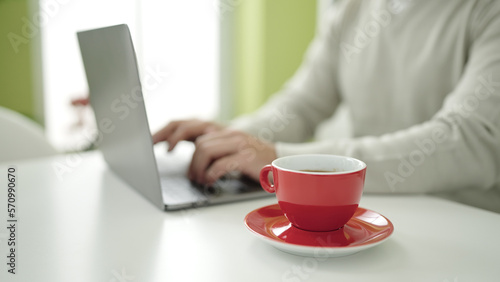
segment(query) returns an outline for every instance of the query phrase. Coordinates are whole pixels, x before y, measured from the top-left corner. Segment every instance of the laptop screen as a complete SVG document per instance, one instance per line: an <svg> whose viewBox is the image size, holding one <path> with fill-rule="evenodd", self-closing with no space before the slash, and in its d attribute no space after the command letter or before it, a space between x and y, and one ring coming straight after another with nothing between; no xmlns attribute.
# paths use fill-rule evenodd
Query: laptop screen
<svg viewBox="0 0 500 282"><path fill-rule="evenodd" d="M158 173L157 165L154 158L153 146L142 93L134 48L128 26L123 24L109 27L79 32L77 34L89 87L90 101L95 114L98 130L98 136L96 142L110 168L120 177L160 208L164 210L164 206Z"/></svg>

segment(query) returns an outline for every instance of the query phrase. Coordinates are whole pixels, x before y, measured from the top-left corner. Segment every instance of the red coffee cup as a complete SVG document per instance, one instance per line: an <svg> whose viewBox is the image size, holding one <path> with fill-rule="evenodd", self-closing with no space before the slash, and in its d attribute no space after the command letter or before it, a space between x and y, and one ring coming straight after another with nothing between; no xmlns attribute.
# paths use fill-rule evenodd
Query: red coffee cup
<svg viewBox="0 0 500 282"><path fill-rule="evenodd" d="M366 169L366 164L359 160L349 157L330 155L312 154L314 155L296 155L279 158L263 168L260 173L260 182L264 190L270 193L275 193L280 207L284 214L294 227L309 231L332 231L343 227L353 215L357 208L363 191ZM274 185L269 182L269 174L272 170Z"/></svg>

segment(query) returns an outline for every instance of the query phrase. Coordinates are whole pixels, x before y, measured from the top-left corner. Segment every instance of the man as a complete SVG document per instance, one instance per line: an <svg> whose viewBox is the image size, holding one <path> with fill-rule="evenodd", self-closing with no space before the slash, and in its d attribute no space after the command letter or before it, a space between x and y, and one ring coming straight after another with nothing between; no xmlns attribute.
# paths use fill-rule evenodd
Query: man
<svg viewBox="0 0 500 282"><path fill-rule="evenodd" d="M211 183L227 172L237 170L257 180L262 166L281 156L306 153L321 153L351 156L362 160L368 165L365 192L430 193L500 212L500 1L490 0L420 1L375 1L348 0L338 2L328 13L327 18L310 47L305 60L293 78L270 101L254 114L240 119L227 127L215 123L196 120L176 121L169 124L153 136L154 143L167 141L171 151L180 140L195 141L196 146L189 172L190 178L201 183ZM349 107L353 130L352 138L307 142L313 135L318 124L333 115L341 100Z"/></svg>

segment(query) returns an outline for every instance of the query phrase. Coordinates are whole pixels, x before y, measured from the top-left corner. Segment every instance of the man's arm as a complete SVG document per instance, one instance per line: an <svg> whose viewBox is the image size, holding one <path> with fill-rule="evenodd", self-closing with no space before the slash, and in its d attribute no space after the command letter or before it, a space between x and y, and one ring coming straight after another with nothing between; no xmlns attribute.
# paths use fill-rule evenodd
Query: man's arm
<svg viewBox="0 0 500 282"><path fill-rule="evenodd" d="M340 140L332 140L301 144L277 143L276 147L278 156L303 153L327 153L351 156L365 161L368 166L365 192L387 192L418 193L456 190L468 188L487 189L500 182L500 11L493 9L481 11L472 26L471 35L472 45L469 51L466 69L455 89L448 95L442 108L431 120L407 129L382 135Z"/></svg>

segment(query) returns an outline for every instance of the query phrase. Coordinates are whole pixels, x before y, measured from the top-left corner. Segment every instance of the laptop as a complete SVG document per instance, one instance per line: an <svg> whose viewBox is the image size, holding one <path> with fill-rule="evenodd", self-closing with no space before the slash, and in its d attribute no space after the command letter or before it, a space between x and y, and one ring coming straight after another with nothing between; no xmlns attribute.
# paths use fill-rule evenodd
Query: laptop
<svg viewBox="0 0 500 282"><path fill-rule="evenodd" d="M182 143L171 153L166 153L166 148L154 148L148 122L134 48L129 29L126 24L78 32L77 34L90 92L89 100L94 112L99 133L96 143L110 169L137 191L162 210L175 210L253 199L270 195L263 190L258 183L241 176L225 176L212 186L200 186L189 181L186 175L191 156L194 151L194 145L187 142Z"/></svg>

